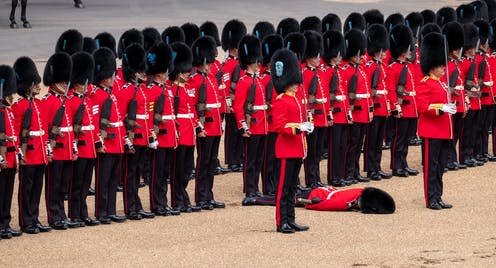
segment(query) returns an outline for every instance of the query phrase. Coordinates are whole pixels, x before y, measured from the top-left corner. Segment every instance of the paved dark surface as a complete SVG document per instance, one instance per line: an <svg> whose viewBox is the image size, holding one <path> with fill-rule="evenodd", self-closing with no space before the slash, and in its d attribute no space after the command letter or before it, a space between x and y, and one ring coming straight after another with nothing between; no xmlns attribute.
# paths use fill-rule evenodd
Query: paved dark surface
<svg viewBox="0 0 496 268"><path fill-rule="evenodd" d="M117 37L126 29L133 27L140 29L149 26L157 27L161 31L170 25L179 25L185 22L201 23L206 20L217 22L220 28L228 20L232 18L239 18L246 23L250 32L253 24L262 19L271 21L275 24L284 17L290 16L299 19L309 15L316 15L321 17L330 12L338 13L343 19L352 11L362 12L371 8L378 8L386 15L396 12L404 13L429 8L436 10L442 6L460 4L457 0L446 1L420 0L414 1L386 0L382 1L368 0L347 1L343 0L256 0L246 1L212 0L84 0L86 9L74 9L72 0L29 0L28 17L33 27L32 29L9 29L10 0L0 0L0 64L12 64L18 56L27 55L38 61L42 61L50 56L57 38L65 29L78 28L85 36L93 36L102 31L109 31ZM19 24L20 8L18 6L17 19Z"/></svg>

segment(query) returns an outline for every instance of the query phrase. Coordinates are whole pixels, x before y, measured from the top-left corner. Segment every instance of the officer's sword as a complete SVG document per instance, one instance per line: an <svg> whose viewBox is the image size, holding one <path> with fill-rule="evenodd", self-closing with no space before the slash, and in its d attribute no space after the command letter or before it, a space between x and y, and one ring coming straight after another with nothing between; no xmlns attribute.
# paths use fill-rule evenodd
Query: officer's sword
<svg viewBox="0 0 496 268"><path fill-rule="evenodd" d="M451 93L449 89L450 84L449 81L449 77L450 75L449 70L448 53L447 40L446 35L443 35L444 43L445 60L446 66L445 65L446 73L446 84L448 88L447 92L447 96L448 104L451 103Z"/></svg>

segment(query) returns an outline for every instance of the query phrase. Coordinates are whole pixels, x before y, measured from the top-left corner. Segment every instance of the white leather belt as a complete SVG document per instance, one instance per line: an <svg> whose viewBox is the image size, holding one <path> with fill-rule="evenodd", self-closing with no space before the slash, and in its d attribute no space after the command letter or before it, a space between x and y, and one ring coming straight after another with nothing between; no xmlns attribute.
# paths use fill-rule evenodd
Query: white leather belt
<svg viewBox="0 0 496 268"><path fill-rule="evenodd" d="M8 141L15 142L17 141L17 136L8 136L6 137Z"/></svg>
<svg viewBox="0 0 496 268"><path fill-rule="evenodd" d="M150 117L149 116L148 114L137 114L136 117L136 119L145 120L146 120Z"/></svg>
<svg viewBox="0 0 496 268"><path fill-rule="evenodd" d="M376 94L381 95L387 95L388 93L388 91L386 90L378 90L377 89Z"/></svg>
<svg viewBox="0 0 496 268"><path fill-rule="evenodd" d="M254 111L263 110L267 110L267 105L255 105L254 107L253 105L253 109Z"/></svg>
<svg viewBox="0 0 496 268"><path fill-rule="evenodd" d="M416 96L416 92L414 91L410 91L412 92L406 92L404 93L406 97L407 96L412 96L410 97Z"/></svg>
<svg viewBox="0 0 496 268"><path fill-rule="evenodd" d="M73 131L73 127L71 126L67 127L62 127L60 128L60 132L71 132Z"/></svg>
<svg viewBox="0 0 496 268"><path fill-rule="evenodd" d="M178 118L183 119L190 119L194 118L194 114L193 113L189 113L187 114L178 114L177 113L176 118L180 119Z"/></svg>
<svg viewBox="0 0 496 268"><path fill-rule="evenodd" d="M221 103L216 103L212 104L206 104L206 108L219 108L221 107Z"/></svg>
<svg viewBox="0 0 496 268"><path fill-rule="evenodd" d="M162 118L162 120L174 120L175 119L175 115L163 115Z"/></svg>
<svg viewBox="0 0 496 268"><path fill-rule="evenodd" d="M356 94L356 98L360 98L364 99L365 98L369 98L370 96L370 94L368 93L364 93L366 94Z"/></svg>
<svg viewBox="0 0 496 268"><path fill-rule="evenodd" d="M327 98L322 98L320 99L315 99L316 102L320 104L324 104L327 103Z"/></svg>
<svg viewBox="0 0 496 268"><path fill-rule="evenodd" d="M38 137L42 136L46 133L45 132L44 130L39 130L41 131L29 131L29 135L31 136Z"/></svg>
<svg viewBox="0 0 496 268"><path fill-rule="evenodd" d="M336 95L335 97L337 101L343 101L347 99L346 95Z"/></svg>
<svg viewBox="0 0 496 268"><path fill-rule="evenodd" d="M483 85L487 87L489 87L493 86L494 82L493 84L493 81L486 81L482 83L484 84Z"/></svg>
<svg viewBox="0 0 496 268"><path fill-rule="evenodd" d="M83 131L90 131L95 129L94 125L88 125L86 126L82 126L81 129Z"/></svg>
<svg viewBox="0 0 496 268"><path fill-rule="evenodd" d="M109 123L109 127L113 127L114 128L123 126L123 122L115 122L113 123Z"/></svg>
<svg viewBox="0 0 496 268"><path fill-rule="evenodd" d="M455 85L455 90L464 90L464 86L460 85L456 86Z"/></svg>

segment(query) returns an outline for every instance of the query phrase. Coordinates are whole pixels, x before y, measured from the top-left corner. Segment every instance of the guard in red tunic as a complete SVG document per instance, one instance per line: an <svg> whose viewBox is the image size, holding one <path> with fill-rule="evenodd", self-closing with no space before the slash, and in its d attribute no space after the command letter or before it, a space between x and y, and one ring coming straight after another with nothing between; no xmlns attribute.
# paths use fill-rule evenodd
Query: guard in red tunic
<svg viewBox="0 0 496 268"><path fill-rule="evenodd" d="M70 109L70 96L68 96L69 84L71 80L72 64L72 59L66 52L60 52L51 56L46 64L43 79L43 83L49 88L48 92L43 98L41 102L46 112L48 127L48 156L49 162L46 173L46 180L45 199L47 207L48 221L52 228L59 230L64 230L70 227L79 227L79 223L75 223L68 221L64 207L64 196L67 192L67 186L72 176L73 162L77 157L77 150L74 138L72 118L72 112Z"/></svg>
<svg viewBox="0 0 496 268"><path fill-rule="evenodd" d="M403 25L396 25L389 34L390 48L390 52L394 62L389 65L386 76L388 81L387 88L390 97L392 113L394 117L394 122L391 149L391 168L393 171L393 176L405 177L418 175L418 171L410 168L407 162L408 148L410 139L415 135L418 114L415 96L416 96L415 85L414 67L409 60L412 55L411 50L412 44L412 34L409 28Z"/></svg>
<svg viewBox="0 0 496 268"><path fill-rule="evenodd" d="M19 167L19 193L18 197L19 207L19 225L24 233L33 234L50 231L52 227L42 225L39 220L39 206L41 194L43 186L43 178L48 160L46 144L48 136L47 133L47 120L40 100L34 97L40 93L40 85L41 79L34 63L30 58L24 57L20 57L14 64L14 69L17 79L17 92L21 97L17 102L12 105L12 110L15 118L14 125L20 148L18 152Z"/></svg>
<svg viewBox="0 0 496 268"><path fill-rule="evenodd" d="M188 88L188 81L192 68L193 57L190 48L185 44L181 42L171 44L173 58L174 70L170 75L171 89L173 96L174 110L177 124L176 125L179 135L177 148L173 152L173 171L171 185L171 202L174 210L187 213L201 211L201 207L192 205L187 191L187 188L190 177L191 167L194 167L194 150L196 143L196 137L201 136L205 137L205 133L199 124L195 106L195 92Z"/></svg>
<svg viewBox="0 0 496 268"><path fill-rule="evenodd" d="M444 37L438 33L431 33L424 37L421 47L421 59L420 59L422 71L426 76L419 84L417 97L419 106L419 136L423 138L424 170L424 185L425 203L428 208L437 210L445 208L451 208L452 206L442 201L443 187L442 178L445 168L450 141L453 137L452 119L452 115L456 113L456 105L451 102L450 92L445 82L439 79L444 75L444 69L446 64L445 59L446 55Z"/></svg>
<svg viewBox="0 0 496 268"><path fill-rule="evenodd" d="M216 161L215 156L219 146L221 136L223 132L221 121L220 103L218 87L215 77L211 75L211 65L215 59L216 50L215 41L209 36L199 37L192 45L193 59L193 67L196 67L196 73L192 75L188 82L188 90L195 94L195 102L200 126L203 127L205 133L198 135L197 144L196 179L195 196L196 204L205 210L211 210L215 208L224 208L225 204L214 199L213 189L214 175L214 170L216 166Z"/></svg>
<svg viewBox="0 0 496 268"><path fill-rule="evenodd" d="M236 87L240 77L243 77L243 72L240 67L238 59L238 46L239 42L244 35L246 35L246 27L243 22L236 20L229 20L223 28L221 38L223 50L229 54L222 67L223 81L225 85L225 95L227 103L226 126L225 145L224 143L225 153L225 160L228 165L228 168L235 172L239 172L243 171L243 154L244 149L243 144L243 139L238 130L235 116L232 110L232 105Z"/></svg>
<svg viewBox="0 0 496 268"><path fill-rule="evenodd" d="M74 135L74 142L76 146L77 158L73 165L73 171L70 183L68 210L68 215L73 223L79 227L90 226L94 226L99 224L98 220L95 220L89 217L86 199L88 195L93 175L96 156L96 150L95 145L99 140L93 119L92 103L87 96L89 90L91 91L90 81L93 81L94 71L94 60L91 54L80 52L72 55L73 66L71 84L71 98L68 104L68 110L72 112Z"/></svg>
<svg viewBox="0 0 496 268"><path fill-rule="evenodd" d="M494 107L495 111L494 112L494 119L492 125L492 154L496 156L496 104ZM493 38L489 43L491 54L488 61L495 62L496 65L496 38ZM494 21L491 21L490 25L492 29L496 29L496 20L492 20ZM492 94L496 97L496 90L496 86L493 86L493 90ZM496 68L492 68L493 75L492 73L493 77L496 77ZM495 100L496 103L496 98L493 100Z"/></svg>
<svg viewBox="0 0 496 268"><path fill-rule="evenodd" d="M374 107L374 116L372 121L368 127L365 140L364 155L364 169L367 173L367 177L372 180L391 179L391 174L386 173L381 169L382 148L385 132L387 119L390 115L390 102L386 85L386 76L387 64L383 63L386 53L389 48L389 43L388 36L385 26L376 24L369 27L367 33L367 52L370 59L365 65L364 68L371 85Z"/></svg>
<svg viewBox="0 0 496 268"><path fill-rule="evenodd" d="M262 195L258 188L259 182L259 177L262 169L263 153L268 127L266 119L267 117L267 107L265 95L265 86L262 79L258 75L261 58L261 45L259 39L251 35L246 35L240 41L238 48L238 52L240 67L244 70L244 74L240 79L237 85L233 105L233 110L235 115L238 128L244 138L245 152L245 157L243 167L243 189L246 197L242 204L251 199Z"/></svg>
<svg viewBox="0 0 496 268"><path fill-rule="evenodd" d="M116 72L115 54L109 48L100 48L93 53L95 64L94 87L89 97L92 104L93 122L96 124L99 131L99 141L95 145L97 152L97 160L95 170L95 215L101 224L110 224L111 221L118 222L123 222L127 219L125 217L116 215L116 194L121 172L121 157L124 152L124 142L125 130L123 124L123 118L119 110L117 99L113 93L112 89L114 85L114 79Z"/></svg>
<svg viewBox="0 0 496 268"><path fill-rule="evenodd" d="M280 176L276 198L276 223L278 232L287 233L293 233L296 231L307 231L309 227L297 224L295 221L295 196L297 185L299 184L298 175L301 169L302 161L306 156L307 152L307 147L305 134L313 131L314 127L311 122L306 121L305 113L300 100L296 98L296 91L298 88L298 84L302 83L301 69L296 56L293 52L287 49L281 49L276 52L272 58L270 67L272 80L275 90L279 94L273 103L273 112L275 128L278 133L276 144L276 157L281 160Z"/></svg>
<svg viewBox="0 0 496 268"><path fill-rule="evenodd" d="M329 130L329 157L327 165L327 180L328 184L338 187L351 184L351 181L345 180L346 160L346 153L349 145L348 143L349 127L352 122L352 117L348 99L348 92L342 81L343 71L340 67L344 50L344 38L340 31L331 30L323 34L323 58L326 65L322 68L324 73L323 78L324 88L329 89L329 103L332 114L333 124Z"/></svg>
<svg viewBox="0 0 496 268"><path fill-rule="evenodd" d="M456 147L461 135L463 127L463 117L465 116L468 109L468 99L465 94L464 85L459 65L461 56L461 51L463 47L464 35L463 26L457 22L448 22L443 28L442 32L446 37L448 49L448 70L441 80L449 82L449 89L451 93L451 98L453 102L456 105L457 113L452 116L453 120L453 137L448 154L448 158L446 167L450 170L466 169L468 167L465 164L458 162L457 151ZM445 76L448 75L448 80Z"/></svg>
<svg viewBox="0 0 496 268"><path fill-rule="evenodd" d="M2 65L0 67L0 154L0 182L0 237L3 239L8 239L22 235L22 232L11 228L10 224L11 218L11 208L13 193L15 176L17 169L17 157L16 155L19 150L19 142L16 132L14 122L14 116L11 107L13 100L13 95L17 90L17 83L14 71L10 66Z"/></svg>
<svg viewBox="0 0 496 268"><path fill-rule="evenodd" d="M366 130L373 117L373 104L371 96L370 82L367 77L363 64L363 56L366 51L366 37L362 32L356 29L352 29L344 37L346 46L344 59L348 62L343 68L343 75L341 81L343 87L348 89L348 93L349 101L352 112L353 123L351 126L349 138L349 144L346 157L346 180L352 182L367 182L369 179L360 175L359 161L360 155L360 151L363 145Z"/></svg>

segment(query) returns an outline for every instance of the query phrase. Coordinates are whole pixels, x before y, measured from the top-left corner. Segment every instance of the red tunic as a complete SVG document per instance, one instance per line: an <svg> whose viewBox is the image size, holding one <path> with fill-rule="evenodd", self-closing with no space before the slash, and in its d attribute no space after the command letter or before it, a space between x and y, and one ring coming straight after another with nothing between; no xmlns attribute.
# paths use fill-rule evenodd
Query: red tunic
<svg viewBox="0 0 496 268"><path fill-rule="evenodd" d="M238 129L242 129L242 121L246 121L245 114L245 107L251 86L254 82L256 87L254 102L252 105L254 110L251 116L251 123L248 127L252 135L264 135L268 133L267 116L267 112L266 114L267 106L265 96L265 87L261 78L257 76L254 78L248 75L244 75L239 81L236 88L235 97L233 105L233 110L236 118Z"/></svg>
<svg viewBox="0 0 496 268"><path fill-rule="evenodd" d="M269 132L277 132L273 123L273 111L272 107L266 111L267 115L268 131ZM265 73L261 76L262 84L266 86L271 82L270 71L268 68ZM274 87L272 87L272 95L271 102L272 104L277 96L277 92L276 92ZM265 88L264 90L264 94L266 94Z"/></svg>
<svg viewBox="0 0 496 268"><path fill-rule="evenodd" d="M140 146L147 146L151 133L152 125L150 125L149 117L150 117L148 109L150 105L149 102L150 102L148 94L149 94L145 84L141 84L135 91L135 86L131 83L126 83L117 96L119 107L123 117L127 116L128 108L129 104L133 99L137 101L136 116L136 123L141 127L134 127L134 137L133 144Z"/></svg>
<svg viewBox="0 0 496 268"><path fill-rule="evenodd" d="M303 82L304 92L306 93L306 97L308 100L309 87L315 71L317 72L318 82L317 89L315 95L316 101L313 106L314 110L313 118L315 127L327 127L329 124L330 115L329 96L329 88L324 86L323 78L324 74L323 70L319 68L315 70L313 67L305 66L302 70Z"/></svg>
<svg viewBox="0 0 496 268"><path fill-rule="evenodd" d="M221 102L221 113L226 113L227 111L227 104L226 97L229 96L229 92L226 89L225 85L223 83L222 85L218 85L219 89L219 98ZM211 65L211 75L216 78L218 73L221 69L223 67L221 63L216 59Z"/></svg>
<svg viewBox="0 0 496 268"><path fill-rule="evenodd" d="M342 67L342 74L340 82L342 83L342 87L348 89L348 84L353 74L357 73L357 84L356 95L357 99L355 99L353 104L354 106L353 113L352 111L353 122L360 123L369 123L372 119L373 105L371 97L370 83L362 65L358 65L356 68L348 64Z"/></svg>
<svg viewBox="0 0 496 268"><path fill-rule="evenodd" d="M348 93L347 88L343 88L343 85L341 81L342 77L342 69L336 66L329 65L322 67L323 74L322 79L324 88L329 89L332 77L336 71L338 75L338 87L336 95L336 99L333 104L332 111L333 116L334 124L345 124L352 123L348 121L348 117L350 110L348 98Z"/></svg>
<svg viewBox="0 0 496 268"><path fill-rule="evenodd" d="M4 161L6 161L6 167L10 169L12 168L16 168L17 164L17 159L16 154L19 149L19 140L17 134L18 133L15 128L15 124L14 115L10 107L4 107L0 109L4 113L5 131L5 135L8 137L4 145L6 148L5 158Z"/></svg>
<svg viewBox="0 0 496 268"><path fill-rule="evenodd" d="M390 115L390 102L388 92L386 89L386 67L381 61L380 65L376 60L370 60L364 65L364 70L367 75L367 79L372 85L372 81L374 73L377 68L379 69L379 77L377 86L376 91L376 96L373 96L374 116L379 116L386 117Z"/></svg>
<svg viewBox="0 0 496 268"><path fill-rule="evenodd" d="M163 122L159 126L159 132L157 135L158 147L163 148L174 148L178 145L177 141L177 137L176 120L175 122L176 117L174 111L173 94L171 90L170 86L166 86L162 93L162 85L160 84L154 83L150 84L146 90L148 92L149 100L149 105L148 109L149 119L147 125L153 128L154 116L154 111L157 100L161 95L161 93L165 94L165 98L164 107L162 113L162 118Z"/></svg>
<svg viewBox="0 0 496 268"><path fill-rule="evenodd" d="M70 104L73 115L74 116L78 108L82 104L84 104L84 108L81 125L82 129L81 128L82 133L77 137L78 141L78 158L96 158L96 154L95 143L99 142L98 132L99 134L98 124L94 120L93 116L96 114L97 110L93 109L93 105L90 99L84 96L77 93L73 93Z"/></svg>
<svg viewBox="0 0 496 268"><path fill-rule="evenodd" d="M171 88L172 92L174 96L179 96L179 104L176 113L177 128L179 133L179 137L178 144L185 146L196 146L196 129L198 126L198 120L196 111L195 106L195 98L194 91L188 90L186 85L179 86L175 83Z"/></svg>
<svg viewBox="0 0 496 268"><path fill-rule="evenodd" d="M363 192L363 188L359 188L345 189L339 190L335 188L330 186L326 186L313 189L308 197L309 200L316 197L322 201L316 204L307 204L306 209L322 211L345 211L350 209L350 205L359 199Z"/></svg>
<svg viewBox="0 0 496 268"><path fill-rule="evenodd" d="M486 61L487 62L485 76L484 74L484 85L481 86L481 105L491 105L495 104L494 99L493 89L494 87L493 76L494 72L493 69L496 69L496 59L493 57L486 54L480 55L479 53L481 61L484 57Z"/></svg>
<svg viewBox="0 0 496 268"><path fill-rule="evenodd" d="M417 118L418 114L416 100L416 90L413 72L412 71L413 65L407 62L401 63L395 60L388 68L386 72L387 82L388 82L387 87L389 97L392 104L391 109L396 110L397 109L396 105L398 105L398 97L396 91L396 87L398 83L403 66L407 66L408 69L406 81L405 90L406 95L402 97L403 101L401 105L402 117L407 118Z"/></svg>
<svg viewBox="0 0 496 268"><path fill-rule="evenodd" d="M225 85L225 90L224 88L225 94L225 98L229 98L230 99L231 83L232 75L236 67L239 63L237 57L235 57L231 55L229 55L223 66L222 70L223 74L223 79L222 79ZM227 104L230 108L232 106L232 102L234 100L229 100L231 103L227 103ZM240 71L240 76L238 77L242 77L244 74L243 70Z"/></svg>

